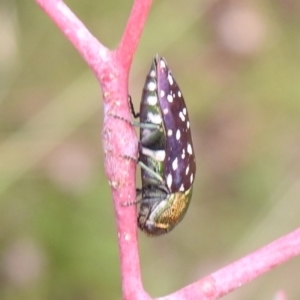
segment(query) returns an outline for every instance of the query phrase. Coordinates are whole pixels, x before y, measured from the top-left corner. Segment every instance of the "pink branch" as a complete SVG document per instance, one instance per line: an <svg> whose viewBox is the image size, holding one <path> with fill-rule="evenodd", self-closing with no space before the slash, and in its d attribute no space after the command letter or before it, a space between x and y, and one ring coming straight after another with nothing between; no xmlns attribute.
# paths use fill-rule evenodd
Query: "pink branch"
<svg viewBox="0 0 300 300"><path fill-rule="evenodd" d="M109 53L109 50L100 43L88 30L84 25L73 13L61 0L36 0L40 7L45 11L58 27L71 42L81 55L88 64L96 74L101 71L101 65L106 57Z"/></svg>
<svg viewBox="0 0 300 300"><path fill-rule="evenodd" d="M117 50L117 53L123 57L123 61L125 65L131 65L132 59L132 49L136 49L143 29L148 15L152 0L148 1L135 1L134 5L132 9L130 17L127 24L121 41Z"/></svg>
<svg viewBox="0 0 300 300"><path fill-rule="evenodd" d="M42 8L71 42L94 72L98 79L102 88L104 103L104 121L102 135L102 140L105 156L105 170L112 190L117 226L123 290L123 299L149 299L142 286L138 250L136 216L136 206L126 207L122 206L123 203L132 201L136 197L135 188L135 162L124 159L124 155L137 157L137 140L135 132L129 124L111 116L119 115L130 121L131 117L127 102L128 94L128 76L131 62L149 10L151 0L136 0L121 45L115 52L108 49L96 40L81 22L61 0L35 0Z"/></svg>
<svg viewBox="0 0 300 300"><path fill-rule="evenodd" d="M187 299L191 300L195 299L202 300L212 300L217 299L240 287L251 280L296 256L300 254L300 228L293 232L277 240L247 256L208 276L166 297L159 298L159 300L180 300Z"/></svg>

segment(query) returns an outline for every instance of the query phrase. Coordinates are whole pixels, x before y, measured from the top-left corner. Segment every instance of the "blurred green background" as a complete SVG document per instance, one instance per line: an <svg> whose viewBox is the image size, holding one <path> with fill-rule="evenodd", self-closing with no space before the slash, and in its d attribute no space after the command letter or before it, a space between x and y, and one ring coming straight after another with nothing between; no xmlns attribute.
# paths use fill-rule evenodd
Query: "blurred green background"
<svg viewBox="0 0 300 300"><path fill-rule="evenodd" d="M184 94L190 115L197 158L197 174L191 206L183 222L171 234L158 238L149 238L140 233L140 251L144 284L147 291L154 296L165 295L212 272L299 227L300 200L300 2L296 0L233 1L187 1L161 0L154 3L134 60L129 85L131 95L138 106L142 88L153 54L158 53L165 57ZM121 299L121 291L116 231L109 187L104 174L101 142L102 112L101 90L93 74L73 47L34 1L1 0L0 9L0 299L7 300L47 299L68 300ZM66 2L99 40L112 49L119 43L133 1L89 1L71 0ZM228 300L273 299L277 291L284 290L290 299L300 299L300 259L296 258L223 298Z"/></svg>

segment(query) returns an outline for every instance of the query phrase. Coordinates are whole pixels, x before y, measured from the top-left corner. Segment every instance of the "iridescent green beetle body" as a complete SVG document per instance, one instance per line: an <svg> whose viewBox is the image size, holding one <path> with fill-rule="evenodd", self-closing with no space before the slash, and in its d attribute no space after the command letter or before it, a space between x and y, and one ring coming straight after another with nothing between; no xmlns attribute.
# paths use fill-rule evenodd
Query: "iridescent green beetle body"
<svg viewBox="0 0 300 300"><path fill-rule="evenodd" d="M144 86L140 109L140 134L139 163L141 167L142 187L140 191L141 199L136 201L139 203L138 222L139 228L147 234L153 236L166 233L173 229L183 218L188 208L192 194L192 188L195 177L196 167L194 152L187 109L182 94L165 61L162 57L156 56L153 61Z"/></svg>

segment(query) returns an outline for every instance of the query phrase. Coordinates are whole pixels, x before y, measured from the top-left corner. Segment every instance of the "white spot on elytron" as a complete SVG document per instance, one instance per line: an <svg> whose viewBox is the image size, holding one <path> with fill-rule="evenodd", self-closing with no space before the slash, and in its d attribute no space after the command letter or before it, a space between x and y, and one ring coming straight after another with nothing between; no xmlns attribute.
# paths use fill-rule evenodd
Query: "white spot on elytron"
<svg viewBox="0 0 300 300"><path fill-rule="evenodd" d="M193 172L190 177L190 183L193 183Z"/></svg>
<svg viewBox="0 0 300 300"><path fill-rule="evenodd" d="M175 93L172 94L173 98L177 97L176 96Z"/></svg>
<svg viewBox="0 0 300 300"><path fill-rule="evenodd" d="M187 121L187 128L190 128L190 123L191 122Z"/></svg>
<svg viewBox="0 0 300 300"><path fill-rule="evenodd" d="M163 109L163 113L166 115L169 111L168 108L164 108L166 109Z"/></svg>
<svg viewBox="0 0 300 300"><path fill-rule="evenodd" d="M148 90L153 92L154 90L155 92L157 85L156 87L156 82L154 81L150 81L147 86Z"/></svg>
<svg viewBox="0 0 300 300"><path fill-rule="evenodd" d="M152 106L155 106L156 105L158 101L157 96L153 95L149 95L147 98L147 103Z"/></svg>
<svg viewBox="0 0 300 300"><path fill-rule="evenodd" d="M168 136L172 136L173 132L171 129L168 129L168 133L167 131Z"/></svg>
<svg viewBox="0 0 300 300"><path fill-rule="evenodd" d="M186 115L187 113L187 112L186 108L183 108L183 114Z"/></svg>
<svg viewBox="0 0 300 300"><path fill-rule="evenodd" d="M172 76L169 72L168 76L168 80L170 85L173 85L174 81Z"/></svg>
<svg viewBox="0 0 300 300"><path fill-rule="evenodd" d="M173 98L172 95L169 94L167 97L167 99L171 104L173 102Z"/></svg>
<svg viewBox="0 0 300 300"><path fill-rule="evenodd" d="M185 117L183 113L180 111L179 115L180 119L184 122L185 121Z"/></svg>
<svg viewBox="0 0 300 300"><path fill-rule="evenodd" d="M148 148L144 147L142 147L142 152L145 156L150 157L158 161L164 161L165 157L166 154L164 150L152 150Z"/></svg>
<svg viewBox="0 0 300 300"><path fill-rule="evenodd" d="M149 76L155 78L156 77L156 73L155 70L151 70L151 73L150 71Z"/></svg>
<svg viewBox="0 0 300 300"><path fill-rule="evenodd" d="M170 189L172 185L172 175L170 174L168 174L167 179L167 184Z"/></svg>
<svg viewBox="0 0 300 300"><path fill-rule="evenodd" d="M178 97L180 97L181 99L182 95L181 91L178 91L177 95L178 93Z"/></svg>
<svg viewBox="0 0 300 300"><path fill-rule="evenodd" d="M173 162L172 165L172 167L174 171L177 170L178 166L178 158L176 157Z"/></svg>
<svg viewBox="0 0 300 300"><path fill-rule="evenodd" d="M187 150L187 151L191 156L193 154L192 147L190 143L188 143Z"/></svg>
<svg viewBox="0 0 300 300"><path fill-rule="evenodd" d="M160 90L160 96L162 99L165 95L165 91L164 90Z"/></svg>
<svg viewBox="0 0 300 300"><path fill-rule="evenodd" d="M184 159L185 157L185 149L182 150L181 158Z"/></svg>
<svg viewBox="0 0 300 300"><path fill-rule="evenodd" d="M164 69L166 68L166 65L163 59L161 59L160 62L160 67Z"/></svg>
<svg viewBox="0 0 300 300"><path fill-rule="evenodd" d="M188 175L189 171L189 166L187 166L186 169L185 174Z"/></svg>
<svg viewBox="0 0 300 300"><path fill-rule="evenodd" d="M183 192L185 190L183 185L182 183L179 189L179 191Z"/></svg>
<svg viewBox="0 0 300 300"><path fill-rule="evenodd" d="M148 112L147 116L149 121L152 123L156 124L160 124L162 123L162 119L160 115L159 114L155 114L151 112Z"/></svg>
<svg viewBox="0 0 300 300"><path fill-rule="evenodd" d="M176 140L180 140L180 138L181 134L179 129L177 129L176 134Z"/></svg>

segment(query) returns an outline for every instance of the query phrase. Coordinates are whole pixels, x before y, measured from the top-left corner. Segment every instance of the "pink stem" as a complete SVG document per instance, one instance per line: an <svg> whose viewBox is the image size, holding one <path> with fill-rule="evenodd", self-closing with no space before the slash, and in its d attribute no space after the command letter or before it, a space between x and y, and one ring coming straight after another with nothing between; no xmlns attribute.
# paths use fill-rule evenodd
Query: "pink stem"
<svg viewBox="0 0 300 300"><path fill-rule="evenodd" d="M300 227L297 230L281 238L235 262L200 280L168 296L159 298L159 300L181 300L185 299L194 300L194 299L209 300L219 299L221 297L238 288L262 274L300 254Z"/></svg>
<svg viewBox="0 0 300 300"><path fill-rule="evenodd" d="M124 62L125 66L130 65L132 61L133 55L136 49L141 36L142 31L146 22L146 21L152 1L153 0L142 1L144 0L136 0L133 7L121 41L117 50L118 55L122 56L122 61ZM134 49L134 52L131 50Z"/></svg>
<svg viewBox="0 0 300 300"><path fill-rule="evenodd" d="M109 50L100 43L88 30L85 26L73 13L66 5L62 0L36 0L40 7L45 11L58 27L71 42L95 73L101 72L101 65L107 54L109 54Z"/></svg>
<svg viewBox="0 0 300 300"><path fill-rule="evenodd" d="M136 163L124 158L125 155L133 157L137 157L137 140L135 131L129 123L114 117L120 116L127 120L131 119L128 103L128 75L132 59L142 32L152 0L136 0L133 7L122 41L118 49L111 51L98 42L82 23L61 0L35 0L43 9L72 43L96 75L102 88L104 104L104 121L102 133L102 140L105 157L105 169L112 191L117 227L122 279L123 299L150 299L142 285L138 250L136 216L136 206L126 207L121 204L131 202L136 198L135 187L135 173Z"/></svg>

